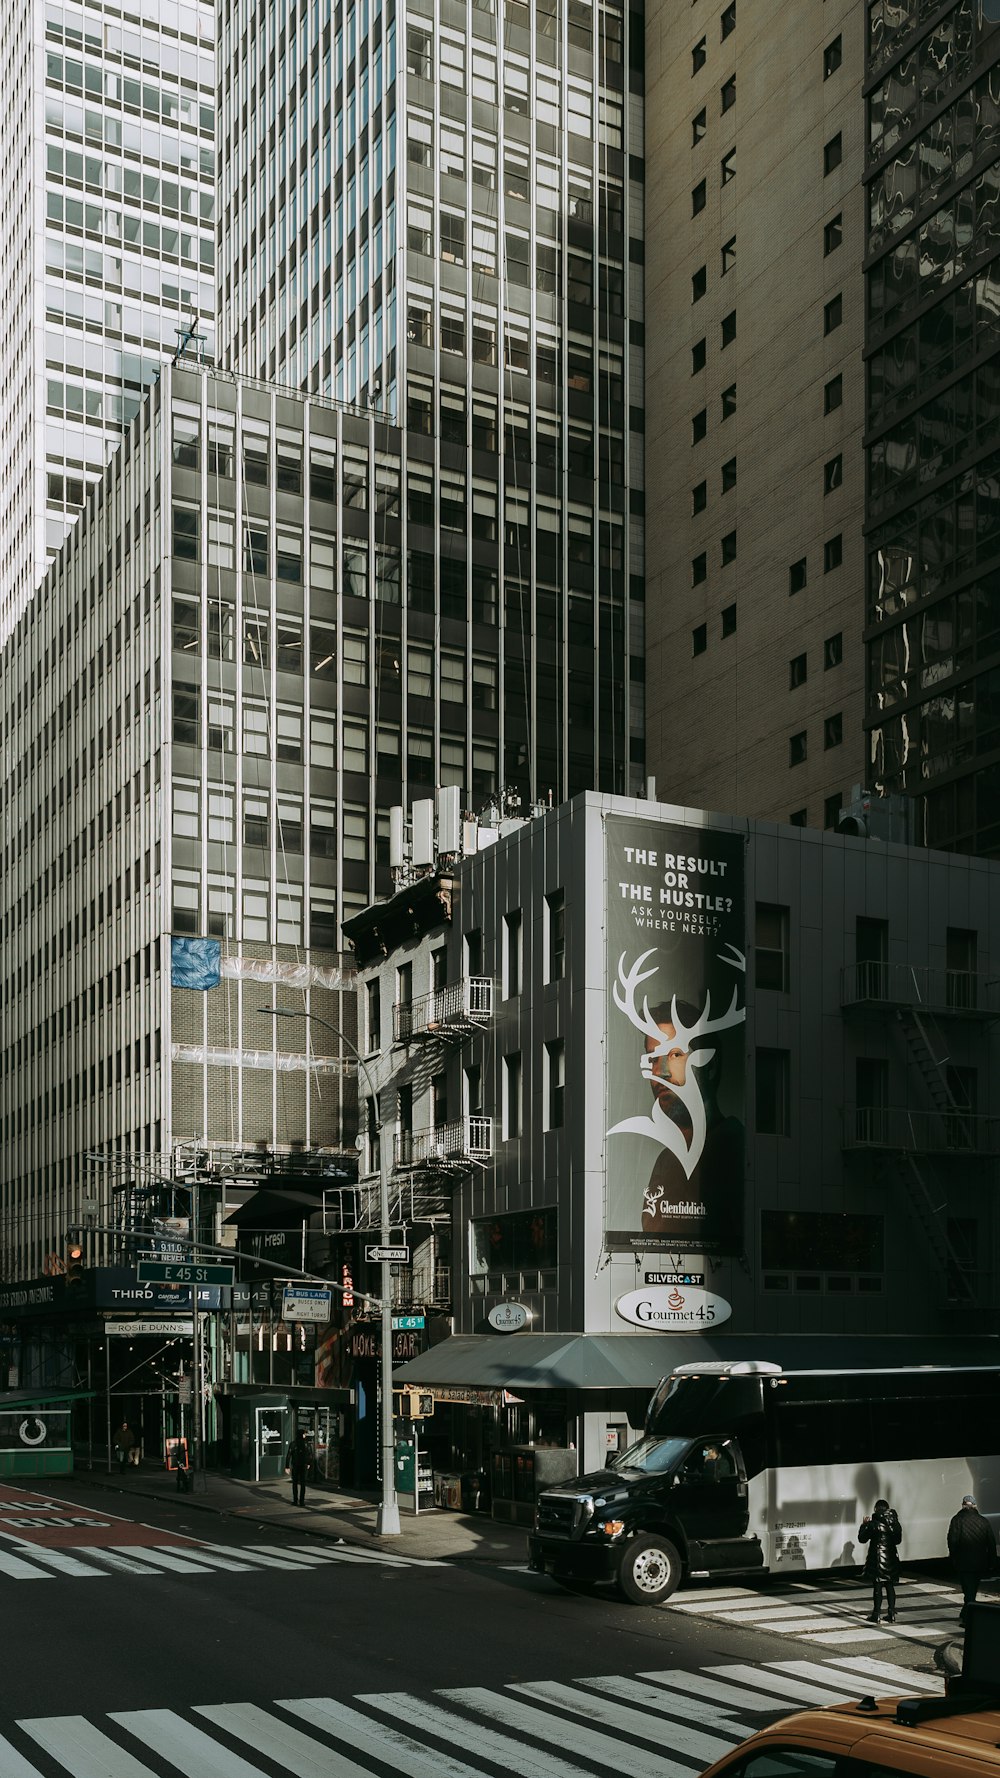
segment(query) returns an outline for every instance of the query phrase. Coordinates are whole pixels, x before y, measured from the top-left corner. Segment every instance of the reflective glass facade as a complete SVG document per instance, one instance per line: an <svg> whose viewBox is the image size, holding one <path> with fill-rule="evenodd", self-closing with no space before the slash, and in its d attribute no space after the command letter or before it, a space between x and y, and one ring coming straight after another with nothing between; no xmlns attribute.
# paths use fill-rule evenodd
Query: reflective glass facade
<svg viewBox="0 0 1000 1778"><path fill-rule="evenodd" d="M1000 380L1000 7L995 0L964 0L944 8L921 0L874 0L868 15L867 315L868 435L868 710L873 788L905 792L920 799L920 835L929 845L1000 855Z"/></svg>
<svg viewBox="0 0 1000 1778"><path fill-rule="evenodd" d="M214 347L215 142L214 8L203 0L172 7L145 0L131 14L93 0L80 7L35 1L7 11L0 27L0 52L19 72L0 124L6 222L0 248L0 282L6 294L0 365L5 435L12 442L13 486L0 527L0 634L38 582L161 363L178 346L179 330L191 330Z"/></svg>
<svg viewBox="0 0 1000 1778"><path fill-rule="evenodd" d="M240 373L279 379L385 412L403 427L404 483L399 520L400 573L373 613L372 652L398 635L399 682L380 691L379 720L399 729L409 783L464 783L478 799L492 784L530 798L590 788L633 789L643 784L643 208L641 15L578 0L478 3L414 0L405 13L370 0L323 10L241 0L222 6L221 38L220 360ZM489 661L496 688L476 696L475 659ZM470 727L459 673L472 686Z"/></svg>

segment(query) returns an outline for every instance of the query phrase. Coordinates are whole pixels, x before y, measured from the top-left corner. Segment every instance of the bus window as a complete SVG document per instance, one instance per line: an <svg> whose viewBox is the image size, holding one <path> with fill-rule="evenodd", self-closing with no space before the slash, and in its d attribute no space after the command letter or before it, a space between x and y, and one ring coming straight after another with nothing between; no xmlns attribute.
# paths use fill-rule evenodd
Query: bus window
<svg viewBox="0 0 1000 1778"><path fill-rule="evenodd" d="M782 1468L841 1463L869 1462L873 1455L870 1406L866 1401L828 1401L782 1403L777 1407L774 1420L775 1460Z"/></svg>

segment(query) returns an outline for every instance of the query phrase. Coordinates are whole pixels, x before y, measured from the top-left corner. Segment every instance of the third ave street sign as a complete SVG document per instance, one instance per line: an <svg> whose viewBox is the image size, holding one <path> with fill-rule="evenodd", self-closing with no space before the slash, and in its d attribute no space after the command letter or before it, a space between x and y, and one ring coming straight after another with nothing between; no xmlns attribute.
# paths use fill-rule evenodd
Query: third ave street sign
<svg viewBox="0 0 1000 1778"><path fill-rule="evenodd" d="M199 1285L232 1286L235 1278L235 1267L231 1265L139 1261L137 1267L138 1282L156 1282L179 1285Z"/></svg>
<svg viewBox="0 0 1000 1778"><path fill-rule="evenodd" d="M410 1250L408 1246L373 1246L365 1247L365 1258L367 1262L374 1263L388 1262L406 1264L410 1259Z"/></svg>

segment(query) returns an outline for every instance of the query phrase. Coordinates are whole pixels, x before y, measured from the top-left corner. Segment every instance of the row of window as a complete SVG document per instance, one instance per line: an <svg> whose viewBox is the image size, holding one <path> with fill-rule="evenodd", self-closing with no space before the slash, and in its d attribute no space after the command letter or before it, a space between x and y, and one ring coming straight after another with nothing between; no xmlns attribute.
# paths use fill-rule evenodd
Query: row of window
<svg viewBox="0 0 1000 1778"><path fill-rule="evenodd" d="M720 348L724 349L736 339L736 311L732 310L720 320ZM692 374L696 374L705 368L707 357L707 340L704 336L700 341L696 342L692 348Z"/></svg>

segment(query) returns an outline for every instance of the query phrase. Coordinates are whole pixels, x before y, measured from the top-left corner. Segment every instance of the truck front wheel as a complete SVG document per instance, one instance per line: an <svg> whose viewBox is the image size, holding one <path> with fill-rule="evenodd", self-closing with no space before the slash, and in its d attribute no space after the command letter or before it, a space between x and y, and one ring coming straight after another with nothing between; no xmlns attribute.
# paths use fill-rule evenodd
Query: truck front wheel
<svg viewBox="0 0 1000 1778"><path fill-rule="evenodd" d="M671 1596L679 1585L682 1573L681 1559L675 1546L665 1538L655 1534L636 1537L625 1548L619 1570L619 1583L627 1599L632 1603L650 1605L659 1604Z"/></svg>

